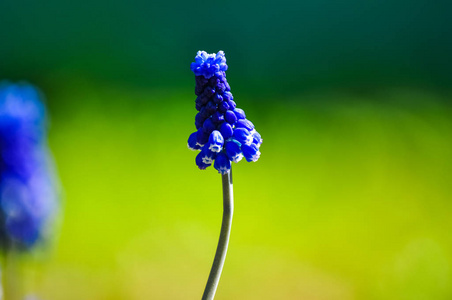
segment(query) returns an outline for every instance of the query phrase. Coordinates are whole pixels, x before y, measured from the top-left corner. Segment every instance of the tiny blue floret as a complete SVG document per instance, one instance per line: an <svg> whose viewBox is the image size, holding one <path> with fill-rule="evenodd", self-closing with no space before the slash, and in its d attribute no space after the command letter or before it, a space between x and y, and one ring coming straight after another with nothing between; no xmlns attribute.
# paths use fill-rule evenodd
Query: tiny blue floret
<svg viewBox="0 0 452 300"><path fill-rule="evenodd" d="M197 141L197 132L193 132L189 137L188 142L188 148L192 150L199 150L201 148Z"/></svg>
<svg viewBox="0 0 452 300"><path fill-rule="evenodd" d="M258 160L260 156L260 152L259 149L256 144L252 144L248 145L247 144L243 144L242 143L241 148L243 155L248 162L254 162Z"/></svg>
<svg viewBox="0 0 452 300"><path fill-rule="evenodd" d="M262 143L262 139L260 135L257 131L253 130L252 133L253 139L253 143L257 145L259 148Z"/></svg>
<svg viewBox="0 0 452 300"><path fill-rule="evenodd" d="M196 161L195 159L196 165L197 165L199 169L203 170L210 166L212 164L205 164L203 161L203 154L201 151L196 157Z"/></svg>
<svg viewBox="0 0 452 300"><path fill-rule="evenodd" d="M208 143L208 148L210 151L218 153L219 152L222 150L224 142L224 140L220 132L216 130L214 130L210 135Z"/></svg>
<svg viewBox="0 0 452 300"><path fill-rule="evenodd" d="M223 175L228 173L230 171L231 167L231 163L229 159L225 153L219 153L217 157L214 164L214 168L221 174Z"/></svg>
<svg viewBox="0 0 452 300"><path fill-rule="evenodd" d="M237 121L237 117L233 111L228 110L225 114L225 118L226 122L230 123L228 124L234 125Z"/></svg>
<svg viewBox="0 0 452 300"><path fill-rule="evenodd" d="M220 132L224 139L226 140L233 136L233 129L232 127L229 123L225 122L224 121L220 127Z"/></svg>
<svg viewBox="0 0 452 300"><path fill-rule="evenodd" d="M246 117L245 113L242 109L238 108L235 108L233 111L235 114L238 120L239 119L246 119Z"/></svg>
<svg viewBox="0 0 452 300"><path fill-rule="evenodd" d="M206 144L202 149L200 153L202 162L207 165L211 165L216 157L216 152L211 151L207 146Z"/></svg>
<svg viewBox="0 0 452 300"><path fill-rule="evenodd" d="M253 139L253 137L250 132L245 128L236 128L234 131L233 136L236 140L242 144L246 144L249 145L252 143Z"/></svg>
<svg viewBox="0 0 452 300"><path fill-rule="evenodd" d="M210 133L205 131L204 131L203 127L200 127L197 132L196 136L197 140L197 144L201 147L205 145L208 141Z"/></svg>
<svg viewBox="0 0 452 300"><path fill-rule="evenodd" d="M215 127L214 123L213 123L211 118L209 118L205 120L203 125L203 129L207 134L213 131L214 129L215 131Z"/></svg>
<svg viewBox="0 0 452 300"><path fill-rule="evenodd" d="M235 140L231 140L227 142L225 146L225 150L227 155L230 160L236 163L240 161L243 157L243 155L241 149L241 144Z"/></svg>
<svg viewBox="0 0 452 300"><path fill-rule="evenodd" d="M197 131L191 134L188 140L188 147L193 150L202 150L196 157L196 164L202 170L213 164L220 174L226 174L231 169L231 161L238 162L244 157L249 161L257 161L260 155L259 147L262 143L262 139L255 129L254 124L246 118L245 112L241 109L236 107L236 103L226 78L226 72L228 68L223 50L213 54L209 54L204 51L199 51L190 67L194 73L196 82L195 91L196 96L195 107L199 112L195 117L195 126Z"/></svg>
<svg viewBox="0 0 452 300"><path fill-rule="evenodd" d="M237 121L236 126L238 128L244 128L251 132L254 128L254 127L253 123L246 119L241 119Z"/></svg>

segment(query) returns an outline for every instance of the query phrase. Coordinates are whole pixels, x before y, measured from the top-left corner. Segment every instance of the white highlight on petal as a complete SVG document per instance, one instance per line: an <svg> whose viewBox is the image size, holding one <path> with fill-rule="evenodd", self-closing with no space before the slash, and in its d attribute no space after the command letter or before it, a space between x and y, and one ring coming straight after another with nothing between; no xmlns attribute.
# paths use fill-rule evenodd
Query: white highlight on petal
<svg viewBox="0 0 452 300"><path fill-rule="evenodd" d="M243 159L243 154L241 153L237 153L233 158L232 156L232 161L236 163L237 163Z"/></svg>
<svg viewBox="0 0 452 300"><path fill-rule="evenodd" d="M254 136L250 135L248 136L247 137L247 138L245 142L246 145L251 145L253 141L253 137Z"/></svg>
<svg viewBox="0 0 452 300"><path fill-rule="evenodd" d="M214 144L212 144L209 146L209 150L213 152L217 152L217 153L221 151L222 147L218 145Z"/></svg>
<svg viewBox="0 0 452 300"><path fill-rule="evenodd" d="M220 167L218 171L220 174L224 175L228 173L229 169L226 167Z"/></svg>
<svg viewBox="0 0 452 300"><path fill-rule="evenodd" d="M213 159L212 158L208 156L204 156L203 158L202 156L202 162L205 164L209 164L209 165L213 163Z"/></svg>
<svg viewBox="0 0 452 300"><path fill-rule="evenodd" d="M252 159L253 162L256 162L259 158L261 154L260 151L257 151L256 154L253 155L251 159Z"/></svg>
<svg viewBox="0 0 452 300"><path fill-rule="evenodd" d="M190 150L195 151L200 149L196 149L191 147L190 146L187 142L187 146Z"/></svg>

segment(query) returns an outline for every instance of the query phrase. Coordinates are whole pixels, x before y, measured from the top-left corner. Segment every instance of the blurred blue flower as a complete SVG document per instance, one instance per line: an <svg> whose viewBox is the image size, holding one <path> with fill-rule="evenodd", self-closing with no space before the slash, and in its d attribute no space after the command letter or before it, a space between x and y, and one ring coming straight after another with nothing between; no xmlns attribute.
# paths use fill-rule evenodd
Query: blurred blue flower
<svg viewBox="0 0 452 300"><path fill-rule="evenodd" d="M13 84L4 81L0 85L0 216L0 238L4 248L13 243L29 249L46 234L46 226L56 208L57 203L53 169L50 163L50 154L46 142L46 131L47 127L45 107L41 101L39 93L33 86L26 84Z"/></svg>
<svg viewBox="0 0 452 300"><path fill-rule="evenodd" d="M216 54L209 54L204 51L198 51L194 61L191 65L191 69L194 73L196 81L195 92L196 96L195 107L199 112L195 117L195 126L197 130L191 134L188 140L188 147L193 150L202 150L196 157L196 164L201 169L205 169L213 164L220 174L225 174L231 169L231 161L238 162L244 157L249 162L258 160L260 156L259 146L263 143L260 135L255 129L253 123L247 119L244 110L237 108L224 72L228 69L224 52L220 51Z"/></svg>

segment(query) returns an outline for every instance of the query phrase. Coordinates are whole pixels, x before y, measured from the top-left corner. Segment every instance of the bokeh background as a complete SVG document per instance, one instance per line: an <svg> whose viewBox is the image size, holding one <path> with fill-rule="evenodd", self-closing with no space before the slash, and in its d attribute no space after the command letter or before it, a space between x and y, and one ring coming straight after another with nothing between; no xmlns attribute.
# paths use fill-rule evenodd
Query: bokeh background
<svg viewBox="0 0 452 300"><path fill-rule="evenodd" d="M187 137L194 129L194 77L188 68L198 49L213 52L224 49L229 63L228 79L238 106L244 109L264 138L260 162L233 165L235 196L235 217L228 255L216 299L452 299L452 27L450 2L421 0L339 1L197 1L61 1L1 0L0 5L0 79L26 80L40 87L46 96L51 118L50 142L64 190L64 216L51 252L30 268L27 287L45 299L200 299L214 255L221 222L222 206L220 177L212 168L199 172L194 163L195 154L186 148Z"/></svg>

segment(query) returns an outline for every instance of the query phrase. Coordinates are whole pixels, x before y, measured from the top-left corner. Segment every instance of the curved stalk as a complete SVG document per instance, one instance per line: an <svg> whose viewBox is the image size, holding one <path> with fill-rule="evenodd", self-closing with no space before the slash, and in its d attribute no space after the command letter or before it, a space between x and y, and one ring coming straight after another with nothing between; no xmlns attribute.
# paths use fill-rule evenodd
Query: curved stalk
<svg viewBox="0 0 452 300"><path fill-rule="evenodd" d="M222 271L227 251L230 235L233 213L233 194L232 173L232 169L226 174L222 176L223 198L223 217L219 240L213 264L211 270L202 299L203 300L213 300L215 295Z"/></svg>

